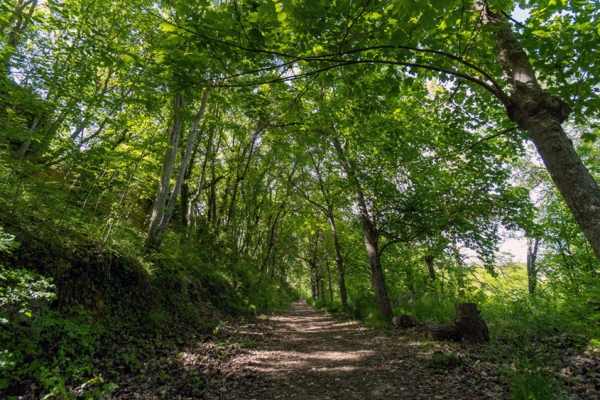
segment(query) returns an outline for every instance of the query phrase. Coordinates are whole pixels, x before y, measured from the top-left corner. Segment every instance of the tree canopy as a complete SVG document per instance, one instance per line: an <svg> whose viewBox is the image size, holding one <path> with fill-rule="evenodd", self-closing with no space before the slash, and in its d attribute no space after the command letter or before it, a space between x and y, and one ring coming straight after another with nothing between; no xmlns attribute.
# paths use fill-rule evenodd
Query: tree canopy
<svg viewBox="0 0 600 400"><path fill-rule="evenodd" d="M187 274L186 257L207 270L223 268L224 279L240 293L240 308L267 308L277 292L309 289L315 298L338 298L347 312L365 292L374 298L381 318L392 320L394 299L418 296L450 281L456 296L472 296L467 276L477 263L493 274L499 266L498 246L506 232L521 232L530 241L530 280L537 282L543 273L573 292L594 281L600 253L600 191L596 179L600 70L595 55L600 43L600 8L595 1L565 0L411 0L151 1L119 2L104 0L9 0L0 4L0 129L1 223L22 242L32 233L41 242L59 239L75 255L74 243L87 243L111 259L126 254L137 260L118 274L136 273L139 286L155 271L168 275ZM63 287L85 278L58 262L49 267L51 276L61 276ZM105 280L91 273L89 280L104 303ZM39 253L23 244L17 259ZM257 288L269 289L272 297L251 296ZM76 294L60 289L63 300ZM475 263L464 259L476 253ZM32 261L33 269L45 270Z"/></svg>

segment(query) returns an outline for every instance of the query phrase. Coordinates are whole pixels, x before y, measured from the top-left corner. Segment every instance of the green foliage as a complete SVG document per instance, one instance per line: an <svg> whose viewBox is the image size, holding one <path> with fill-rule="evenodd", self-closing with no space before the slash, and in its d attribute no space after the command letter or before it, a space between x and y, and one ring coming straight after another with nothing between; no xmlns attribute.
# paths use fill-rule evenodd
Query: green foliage
<svg viewBox="0 0 600 400"><path fill-rule="evenodd" d="M449 352L436 352L426 361L430 366L437 369L450 370L461 367L466 364L468 364L471 360L466 357L461 356L448 351Z"/></svg>
<svg viewBox="0 0 600 400"><path fill-rule="evenodd" d="M517 363L513 368L508 368L504 371L504 375L507 380L512 399L517 400L553 400L561 398L555 395L555 391L558 385L557 379L540 364L533 362L522 361Z"/></svg>
<svg viewBox="0 0 600 400"><path fill-rule="evenodd" d="M451 321L455 313L454 308L455 298L447 296L431 294L413 303L400 306L394 309L396 315L407 314L412 316L418 320L426 321L430 321L438 323L446 323Z"/></svg>
<svg viewBox="0 0 600 400"><path fill-rule="evenodd" d="M600 297L599 264L571 213L535 162L527 158L526 133L517 131L500 101L514 88L496 59L492 27L458 1L343 2L333 8L327 1L156 2L140 0L132 8L108 1L68 0L1 5L0 24L0 223L18 238L0 231L0 332L5 345L0 360L7 368L0 387L33 378L48 396L67 397L73 380L87 384L93 397L111 390L89 363L100 331L141 330L163 334L170 328L211 329L224 316L249 317L265 310L282 308L331 276L335 301L321 299L312 303L331 312L341 311L333 259L342 257L348 295L348 316L381 325L354 200L362 195L375 231L390 297L399 301L393 312L440 323L452 319L455 301L478 302L496 340L518 347L520 338L535 341L579 330L586 341L596 334ZM600 76L590 58L598 46L598 8L583 1L501 1L490 5L509 14L518 4L530 10L527 22L513 26L543 87L569 104L578 127L572 133L576 149L595 175L598 171L597 89ZM199 127L179 197L160 253L142 251L157 192L157 184L170 132L175 131L175 113L181 123L180 146L189 137L194 123ZM525 294L526 273L521 265L498 266L496 253L502 227L543 238L543 252L538 259L538 292L532 297ZM462 259L461 247L475 253L493 277ZM194 121L205 88L214 85L204 118ZM351 181L332 142L333 137L340 142L355 179ZM514 369L515 394L521 377L541 372L530 365ZM435 282L428 277L423 257L434 257ZM170 104L180 94L187 105L174 112ZM538 210L532 207L529 191L539 189ZM136 354L122 355L129 366L136 365ZM333 220L341 254L334 253ZM449 355L439 355L438 364L454 363ZM181 162L182 153L175 151L174 166ZM46 357L35 357L50 348Z"/></svg>
<svg viewBox="0 0 600 400"><path fill-rule="evenodd" d="M5 323L9 322L13 324L26 321L40 314L56 296L54 291L55 287L52 283L52 279L46 278L34 272L20 269L14 270L10 270L0 265L0 321Z"/></svg>
<svg viewBox="0 0 600 400"><path fill-rule="evenodd" d="M339 314L342 310L342 306L341 301L337 300L332 301L328 299L321 299L315 300L311 298L307 298L307 303L316 308L322 309L331 314Z"/></svg>

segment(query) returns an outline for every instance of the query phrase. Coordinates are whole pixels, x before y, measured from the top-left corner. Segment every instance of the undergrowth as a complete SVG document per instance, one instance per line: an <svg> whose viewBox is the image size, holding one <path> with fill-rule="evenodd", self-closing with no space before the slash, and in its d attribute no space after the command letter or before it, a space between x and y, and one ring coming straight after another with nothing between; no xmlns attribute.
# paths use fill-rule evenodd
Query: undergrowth
<svg viewBox="0 0 600 400"><path fill-rule="evenodd" d="M209 251L201 242L176 233L168 234L160 254L144 254L141 249L145 230L131 221L121 221L108 238L106 230L89 211L55 200L58 195L68 199L69 195L55 190L49 198L30 195L25 184L18 192L0 199L0 262L0 398L16 398L27 393L40 398L103 398L117 389L122 371L111 371L109 361L99 367L99 360L110 356L105 350L126 339L135 344L138 338L153 338L173 347L185 337L203 332L210 333L226 318L251 318L261 311L286 307L297 296L293 290L279 279L261 274L252 263L219 244ZM136 362L136 355L127 353L123 355L132 367Z"/></svg>

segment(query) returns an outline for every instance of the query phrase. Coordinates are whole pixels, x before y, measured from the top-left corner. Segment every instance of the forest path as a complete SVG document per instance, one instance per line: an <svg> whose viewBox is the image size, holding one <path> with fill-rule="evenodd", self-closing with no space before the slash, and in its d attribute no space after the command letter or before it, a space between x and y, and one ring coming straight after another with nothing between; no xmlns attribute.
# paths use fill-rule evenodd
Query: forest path
<svg viewBox="0 0 600 400"><path fill-rule="evenodd" d="M426 361L435 350L430 346L421 347L422 343L401 343L396 339L378 336L376 332L353 322L336 320L321 310L316 309L299 300L288 310L261 323L244 327L244 337L257 346L231 358L227 369L234 371L220 389L204 393L207 398L240 399L370 399L390 398L411 399L462 399L505 398L503 393L478 390L458 373L431 368Z"/></svg>

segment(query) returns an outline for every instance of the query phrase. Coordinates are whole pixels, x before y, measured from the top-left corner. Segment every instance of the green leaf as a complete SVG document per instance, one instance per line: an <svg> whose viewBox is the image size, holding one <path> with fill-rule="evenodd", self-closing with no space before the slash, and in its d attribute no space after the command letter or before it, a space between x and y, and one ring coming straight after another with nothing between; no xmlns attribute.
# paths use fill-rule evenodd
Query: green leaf
<svg viewBox="0 0 600 400"><path fill-rule="evenodd" d="M545 38L550 37L550 33L546 31L540 30L535 30L537 31L533 31L532 34L539 37L543 37Z"/></svg>
<svg viewBox="0 0 600 400"><path fill-rule="evenodd" d="M177 30L177 27L174 25L170 23L166 22L162 22L160 25L160 27L163 32L172 32Z"/></svg>
<svg viewBox="0 0 600 400"><path fill-rule="evenodd" d="M591 143L597 140L598 136L597 134L591 133L585 133L581 135L581 139L585 142Z"/></svg>

